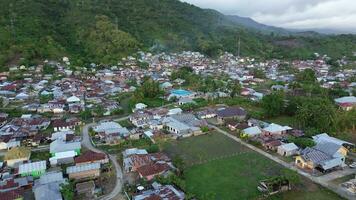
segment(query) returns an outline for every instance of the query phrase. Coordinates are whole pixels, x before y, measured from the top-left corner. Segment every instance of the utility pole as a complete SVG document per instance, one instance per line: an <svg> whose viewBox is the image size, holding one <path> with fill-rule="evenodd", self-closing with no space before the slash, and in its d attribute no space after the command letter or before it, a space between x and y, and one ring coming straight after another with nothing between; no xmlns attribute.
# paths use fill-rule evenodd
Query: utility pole
<svg viewBox="0 0 356 200"><path fill-rule="evenodd" d="M238 44L237 49L238 47L237 52L237 57L240 58L240 49L241 43L240 36L238 36L238 42L237 46Z"/></svg>
<svg viewBox="0 0 356 200"><path fill-rule="evenodd" d="M12 9L13 5L11 2L9 6L10 10L9 8L10 23L10 27L13 39L14 40L16 40L16 34L14 26L14 13Z"/></svg>

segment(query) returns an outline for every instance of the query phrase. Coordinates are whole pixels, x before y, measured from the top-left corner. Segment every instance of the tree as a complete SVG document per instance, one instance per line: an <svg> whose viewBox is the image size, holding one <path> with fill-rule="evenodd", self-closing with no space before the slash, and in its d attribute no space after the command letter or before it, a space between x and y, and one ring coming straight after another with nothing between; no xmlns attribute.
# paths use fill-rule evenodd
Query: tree
<svg viewBox="0 0 356 200"><path fill-rule="evenodd" d="M87 52L93 57L95 62L101 62L105 64L112 64L116 63L121 58L137 50L140 44L129 34L125 32L118 29L110 20L107 16L101 15L95 17L95 22L94 27L92 27L88 35L83 34L85 39L84 45Z"/></svg>
<svg viewBox="0 0 356 200"><path fill-rule="evenodd" d="M313 127L321 131L325 131L326 132L331 131L335 129L335 122L336 110L333 104L328 99L324 98L306 98L302 103L298 109L296 113L296 118L301 126L304 128Z"/></svg>
<svg viewBox="0 0 356 200"><path fill-rule="evenodd" d="M301 179L299 174L295 171L287 168L284 168L282 171L282 176L283 176L292 184L297 184L301 183Z"/></svg>
<svg viewBox="0 0 356 200"><path fill-rule="evenodd" d="M64 198L64 200L73 200L74 198L74 183L73 181L69 181L68 183L61 184L61 190L60 190Z"/></svg>
<svg viewBox="0 0 356 200"><path fill-rule="evenodd" d="M269 95L264 96L262 100L262 106L266 115L270 117L275 117L280 115L284 110L284 93L282 92L274 92Z"/></svg>
<svg viewBox="0 0 356 200"><path fill-rule="evenodd" d="M255 78L259 78L263 79L267 77L266 76L264 72L265 71L263 71L260 69L254 68L252 72L252 74Z"/></svg>
<svg viewBox="0 0 356 200"><path fill-rule="evenodd" d="M306 84L310 84L315 83L317 79L315 74L314 70L310 69L305 69L305 70L301 72L296 75L296 81L300 83Z"/></svg>
<svg viewBox="0 0 356 200"><path fill-rule="evenodd" d="M85 121L92 117L93 117L92 114L93 113L89 110L87 109L85 110L80 112L80 114L79 114L82 120L86 120Z"/></svg>
<svg viewBox="0 0 356 200"><path fill-rule="evenodd" d="M304 138L288 137L288 141L292 143L294 143L298 146L304 148L308 147L312 147L316 145L316 144L312 139L308 138Z"/></svg>

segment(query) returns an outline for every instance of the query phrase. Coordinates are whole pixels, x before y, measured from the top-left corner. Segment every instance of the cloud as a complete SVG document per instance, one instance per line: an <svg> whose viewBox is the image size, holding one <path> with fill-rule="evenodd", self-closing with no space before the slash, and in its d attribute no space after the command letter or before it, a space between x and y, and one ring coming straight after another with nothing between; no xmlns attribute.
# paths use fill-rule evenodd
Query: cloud
<svg viewBox="0 0 356 200"><path fill-rule="evenodd" d="M286 28L303 29L332 29L347 32L351 32L356 33L356 0L252 0L184 0L184 1L198 6L204 8L210 8L218 10L224 14L235 15L250 17L257 21L262 23Z"/></svg>

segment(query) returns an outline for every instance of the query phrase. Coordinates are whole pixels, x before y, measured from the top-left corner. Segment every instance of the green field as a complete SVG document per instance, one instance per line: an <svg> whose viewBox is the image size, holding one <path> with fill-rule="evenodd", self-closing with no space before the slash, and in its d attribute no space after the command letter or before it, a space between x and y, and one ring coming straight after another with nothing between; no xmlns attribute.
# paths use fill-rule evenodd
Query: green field
<svg viewBox="0 0 356 200"><path fill-rule="evenodd" d="M212 134L168 142L163 145L163 150L172 157L178 155L183 158L187 165L184 175L186 193L194 194L199 200L228 200L263 199L261 193L256 189L259 181L271 176L278 175L283 167L278 164L255 152L246 148L234 141L219 133L212 133ZM337 195L303 178L302 183L294 187L292 191L271 197L269 199L314 200L322 200L341 199Z"/></svg>
<svg viewBox="0 0 356 200"><path fill-rule="evenodd" d="M182 140L172 141L163 145L164 151L171 157L178 155L182 157L185 161L187 165L199 164L200 163L215 159L221 159L226 157L230 157L238 154L242 154L251 151L232 140L219 133L208 133L210 134L200 136L187 138Z"/></svg>
<svg viewBox="0 0 356 200"><path fill-rule="evenodd" d="M197 195L199 199L217 199L221 200L236 199L255 199L262 194L256 189L259 181L274 175L277 175L281 167L272 161L266 159L257 153L250 152L224 159L212 161L201 165L196 165L188 169L185 174L186 180L187 190L192 193Z"/></svg>

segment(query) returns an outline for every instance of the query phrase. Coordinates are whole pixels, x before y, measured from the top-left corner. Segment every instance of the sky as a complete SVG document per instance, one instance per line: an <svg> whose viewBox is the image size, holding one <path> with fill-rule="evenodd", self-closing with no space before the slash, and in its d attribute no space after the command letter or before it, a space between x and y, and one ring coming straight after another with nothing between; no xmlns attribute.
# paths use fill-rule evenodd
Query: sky
<svg viewBox="0 0 356 200"><path fill-rule="evenodd" d="M225 14L232 15L237 15L251 18L261 23L286 28L308 30L327 29L347 33L356 33L356 0L182 0L203 8L209 8L217 10Z"/></svg>

